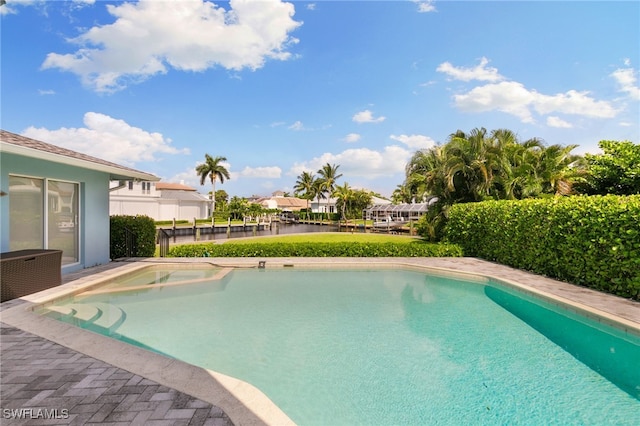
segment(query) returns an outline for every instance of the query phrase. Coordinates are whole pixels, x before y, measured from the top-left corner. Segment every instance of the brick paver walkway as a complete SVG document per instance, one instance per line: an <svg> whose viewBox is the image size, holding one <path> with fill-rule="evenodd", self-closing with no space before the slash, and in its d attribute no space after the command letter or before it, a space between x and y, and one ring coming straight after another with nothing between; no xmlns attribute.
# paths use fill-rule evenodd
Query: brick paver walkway
<svg viewBox="0 0 640 426"><path fill-rule="evenodd" d="M218 407L131 373L16 328L0 323L0 346L1 350L0 367L0 425L98 424L125 425L213 425L222 426L233 425L228 416Z"/></svg>

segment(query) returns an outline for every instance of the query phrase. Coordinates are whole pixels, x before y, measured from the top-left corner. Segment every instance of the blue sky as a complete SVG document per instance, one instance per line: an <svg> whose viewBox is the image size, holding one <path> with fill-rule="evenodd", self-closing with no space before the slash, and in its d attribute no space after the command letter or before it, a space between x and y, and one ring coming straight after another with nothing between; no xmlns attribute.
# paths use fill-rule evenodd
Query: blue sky
<svg viewBox="0 0 640 426"><path fill-rule="evenodd" d="M206 154L226 157L231 179L216 187L234 196L267 195L276 190L291 191L301 171L316 172L324 163L339 164L343 182L388 196L404 181L404 165L415 151L445 142L452 132L480 127L513 129L522 141L536 136L549 144L579 144L574 153L596 152L601 139L640 141L640 1L553 1L317 1L235 0L228 2L151 0L134 2L9 0L1 9L1 128L155 174L168 182L185 182L206 194L210 186L201 187L194 170Z"/></svg>

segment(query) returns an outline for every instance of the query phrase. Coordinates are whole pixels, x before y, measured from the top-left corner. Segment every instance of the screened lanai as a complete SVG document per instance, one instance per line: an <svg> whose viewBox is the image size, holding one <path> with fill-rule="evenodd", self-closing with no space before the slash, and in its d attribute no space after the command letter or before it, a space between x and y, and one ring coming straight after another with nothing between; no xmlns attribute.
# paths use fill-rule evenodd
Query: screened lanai
<svg viewBox="0 0 640 426"><path fill-rule="evenodd" d="M438 201L437 197L432 197L425 202L421 203L399 204L376 204L363 211L363 218L367 220L372 220L375 222L404 222L415 221L417 220L428 211L428 209Z"/></svg>

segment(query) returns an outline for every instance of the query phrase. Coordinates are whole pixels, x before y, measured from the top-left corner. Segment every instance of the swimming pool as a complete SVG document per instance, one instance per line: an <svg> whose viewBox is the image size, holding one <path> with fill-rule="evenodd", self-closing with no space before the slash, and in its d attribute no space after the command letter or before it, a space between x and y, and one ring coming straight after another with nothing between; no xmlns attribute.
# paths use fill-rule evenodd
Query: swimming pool
<svg viewBox="0 0 640 426"><path fill-rule="evenodd" d="M638 338L531 298L494 282L482 279L471 282L407 270L253 270L235 270L216 280L181 286L151 287L144 291L122 291L81 295L55 305L56 312L49 315L176 358L245 380L259 387L298 424L325 424L524 423L630 424L640 408L640 381L637 376L640 347Z"/></svg>

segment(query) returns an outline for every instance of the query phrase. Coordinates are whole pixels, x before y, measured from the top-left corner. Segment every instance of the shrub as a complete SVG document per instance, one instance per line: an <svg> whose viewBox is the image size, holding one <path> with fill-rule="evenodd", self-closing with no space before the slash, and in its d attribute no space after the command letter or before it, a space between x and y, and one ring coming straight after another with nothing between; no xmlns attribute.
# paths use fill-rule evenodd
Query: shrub
<svg viewBox="0 0 640 426"><path fill-rule="evenodd" d="M304 242L282 243L275 242L271 243L225 244L189 244L172 247L169 251L169 257L313 257L457 257L462 256L462 251L459 246L451 244L433 244L418 242L409 244L403 243L370 243L348 242L325 243L313 242Z"/></svg>
<svg viewBox="0 0 640 426"><path fill-rule="evenodd" d="M154 220L150 217L141 215L137 216L115 215L110 217L110 255L111 259L121 258L127 256L126 240L126 231L127 229L134 234L134 257L152 257L155 253L155 249L156 229Z"/></svg>
<svg viewBox="0 0 640 426"><path fill-rule="evenodd" d="M551 199L537 199L517 201L493 201L455 205L449 210L449 220L446 231L446 240L460 245L467 256L475 256L621 296L640 300L640 196L608 196L594 196L558 197Z"/></svg>

